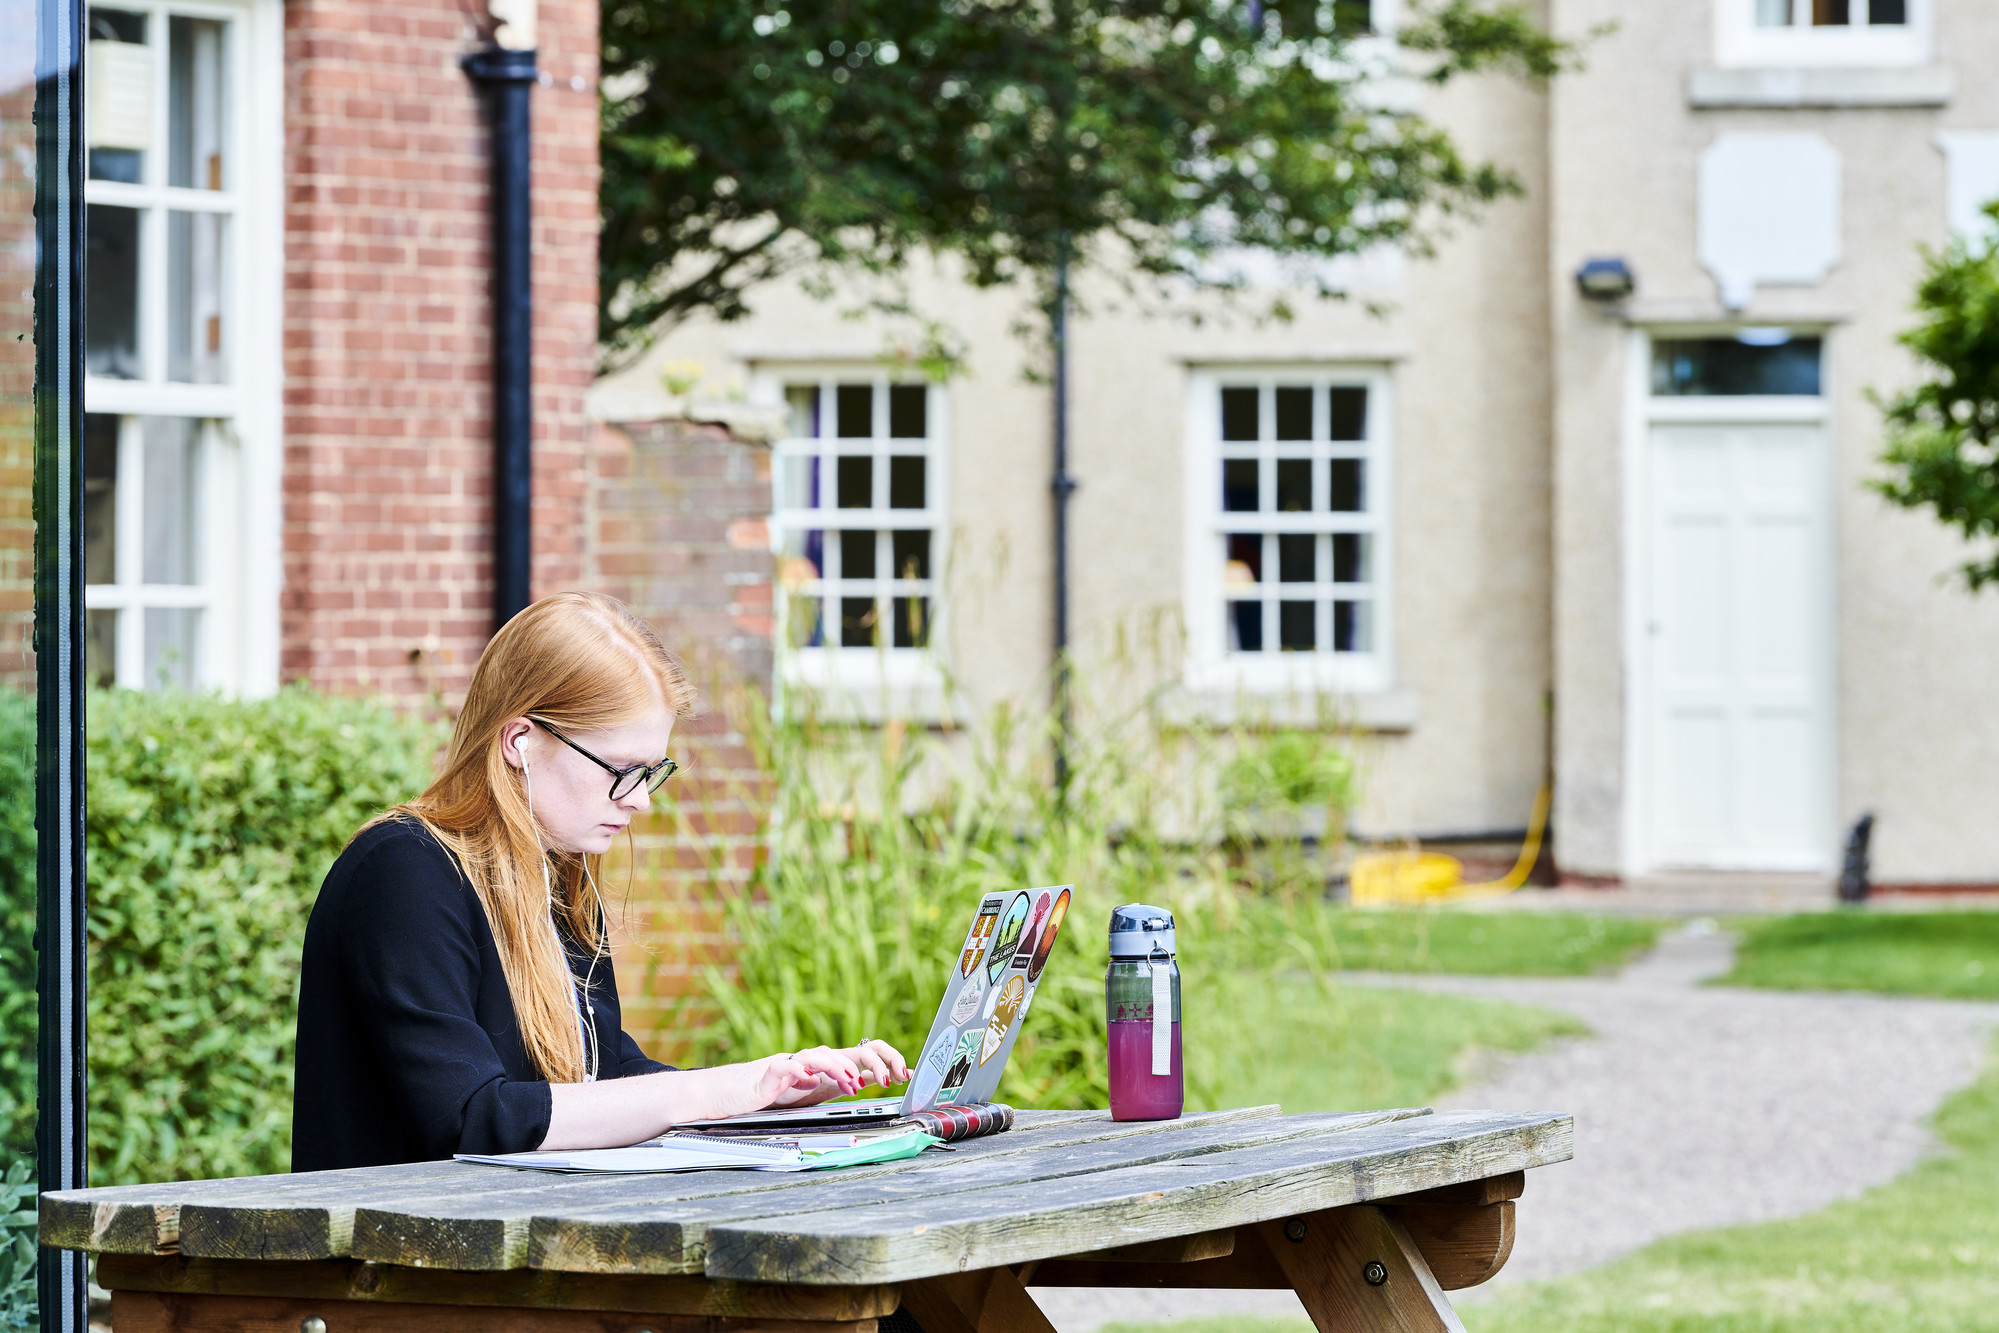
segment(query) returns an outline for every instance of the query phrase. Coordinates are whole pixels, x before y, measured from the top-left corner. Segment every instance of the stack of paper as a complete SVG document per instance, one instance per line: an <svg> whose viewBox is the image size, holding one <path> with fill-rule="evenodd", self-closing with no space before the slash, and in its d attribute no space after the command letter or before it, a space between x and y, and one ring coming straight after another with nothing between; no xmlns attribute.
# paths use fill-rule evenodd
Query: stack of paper
<svg viewBox="0 0 1999 1333"><path fill-rule="evenodd" d="M745 1169L769 1171L801 1171L890 1161L914 1156L941 1141L915 1128L887 1134L844 1134L756 1140L720 1139L670 1134L630 1147L559 1152L532 1152L496 1155L457 1154L458 1161L557 1172L602 1173L647 1173L721 1169Z"/></svg>

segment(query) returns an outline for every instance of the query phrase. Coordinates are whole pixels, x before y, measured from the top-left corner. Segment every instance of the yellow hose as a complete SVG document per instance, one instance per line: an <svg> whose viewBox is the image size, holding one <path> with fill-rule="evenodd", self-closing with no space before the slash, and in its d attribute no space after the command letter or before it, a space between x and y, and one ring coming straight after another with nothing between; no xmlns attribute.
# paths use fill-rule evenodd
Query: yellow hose
<svg viewBox="0 0 1999 1333"><path fill-rule="evenodd" d="M1500 880L1468 884L1462 882L1462 862L1444 854L1418 851L1370 852L1356 857L1350 872L1350 902L1359 906L1467 901L1502 896L1523 886L1539 857L1551 804L1551 788L1544 782L1537 791L1526 839L1514 867Z"/></svg>

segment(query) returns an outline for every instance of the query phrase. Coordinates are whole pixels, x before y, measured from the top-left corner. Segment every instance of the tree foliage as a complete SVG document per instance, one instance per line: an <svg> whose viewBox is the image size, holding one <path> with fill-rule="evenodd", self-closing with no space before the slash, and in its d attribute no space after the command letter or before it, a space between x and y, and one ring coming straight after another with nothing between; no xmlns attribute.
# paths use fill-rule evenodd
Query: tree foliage
<svg viewBox="0 0 1999 1333"><path fill-rule="evenodd" d="M1570 53L1508 0L1439 0L1399 30L1396 51L1360 41L1368 5L1348 0L606 0L603 11L602 343L614 355L641 345L651 329L699 310L736 319L751 285L807 264L828 262L888 273L919 248L959 256L970 282L988 286L1042 273L1108 239L1136 273L1212 286L1231 283L1213 260L1238 245L1311 258L1349 254L1386 241L1419 247L1437 218L1476 207L1518 187L1503 168L1467 160L1445 132L1381 89L1389 75L1438 81L1493 68L1540 80L1560 69Z"/></svg>
<svg viewBox="0 0 1999 1333"><path fill-rule="evenodd" d="M1883 404L1889 439L1882 460L1891 471L1873 487L1898 506L1929 510L1984 550L1960 566L1960 574L1973 592L1999 580L1999 552L1984 544L1999 536L1999 232L1977 241L1958 240L1928 258L1915 298L1921 322L1900 337L1928 372L1921 383ZM1985 211L1999 225L1999 201Z"/></svg>

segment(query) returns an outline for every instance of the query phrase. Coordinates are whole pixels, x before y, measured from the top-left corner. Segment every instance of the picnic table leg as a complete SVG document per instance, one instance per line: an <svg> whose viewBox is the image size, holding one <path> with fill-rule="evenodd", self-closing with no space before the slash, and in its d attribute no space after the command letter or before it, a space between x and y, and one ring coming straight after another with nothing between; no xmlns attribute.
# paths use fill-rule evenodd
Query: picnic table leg
<svg viewBox="0 0 1999 1333"><path fill-rule="evenodd" d="M1052 1325L1012 1270L1001 1267L911 1282L902 1288L902 1303L928 1333L1056 1333Z"/></svg>
<svg viewBox="0 0 1999 1333"><path fill-rule="evenodd" d="M1464 1333L1464 1328L1422 1256L1401 1224L1380 1207L1356 1205L1260 1224L1257 1231L1286 1274L1320 1333Z"/></svg>

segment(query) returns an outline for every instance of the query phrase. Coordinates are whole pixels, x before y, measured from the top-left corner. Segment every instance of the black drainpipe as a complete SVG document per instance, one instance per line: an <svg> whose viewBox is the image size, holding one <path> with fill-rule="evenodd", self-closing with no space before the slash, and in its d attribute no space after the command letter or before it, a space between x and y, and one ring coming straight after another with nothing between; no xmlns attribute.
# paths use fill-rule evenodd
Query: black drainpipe
<svg viewBox="0 0 1999 1333"><path fill-rule="evenodd" d="M532 303L531 296L530 91L537 78L536 51L491 47L466 56L462 67L487 94L492 134L493 295L494 481L494 623L496 629L529 604L531 556Z"/></svg>

